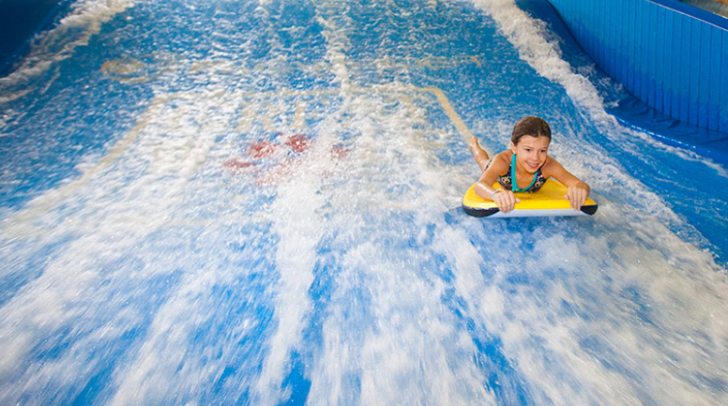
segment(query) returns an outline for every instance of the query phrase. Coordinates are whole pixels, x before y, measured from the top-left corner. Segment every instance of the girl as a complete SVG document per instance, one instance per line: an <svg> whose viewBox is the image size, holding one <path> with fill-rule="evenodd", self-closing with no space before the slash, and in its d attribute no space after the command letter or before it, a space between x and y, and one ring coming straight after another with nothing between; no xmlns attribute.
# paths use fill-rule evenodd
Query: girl
<svg viewBox="0 0 728 406"><path fill-rule="evenodd" d="M469 146L472 153L483 173L475 187L476 194L485 199L494 201L502 212L509 213L520 200L514 196L514 192L534 192L541 188L548 178L553 177L568 188L565 198L569 200L573 210L579 210L590 194L590 187L569 172L559 163L547 154L551 138L551 131L549 126L542 118L530 116L520 120L515 124L511 138L510 149L499 153L491 160L485 150L480 147L476 137L473 137ZM492 187L497 180L501 188Z"/></svg>

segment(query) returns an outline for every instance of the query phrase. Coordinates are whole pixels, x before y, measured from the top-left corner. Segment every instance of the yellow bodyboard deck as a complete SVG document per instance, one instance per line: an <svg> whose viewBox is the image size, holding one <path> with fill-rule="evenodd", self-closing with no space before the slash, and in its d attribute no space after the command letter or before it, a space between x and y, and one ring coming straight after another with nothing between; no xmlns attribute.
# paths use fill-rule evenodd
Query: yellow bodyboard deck
<svg viewBox="0 0 728 406"><path fill-rule="evenodd" d="M521 201L515 205L514 210L508 213L502 213L498 208L495 202L480 197L474 191L475 183L468 189L463 199L462 206L467 214L477 217L528 217L593 215L597 210L598 206L596 202L589 197L580 211L574 210L565 196L567 192L566 186L553 179L549 179L536 193L516 193L516 197ZM501 187L496 183L493 187Z"/></svg>

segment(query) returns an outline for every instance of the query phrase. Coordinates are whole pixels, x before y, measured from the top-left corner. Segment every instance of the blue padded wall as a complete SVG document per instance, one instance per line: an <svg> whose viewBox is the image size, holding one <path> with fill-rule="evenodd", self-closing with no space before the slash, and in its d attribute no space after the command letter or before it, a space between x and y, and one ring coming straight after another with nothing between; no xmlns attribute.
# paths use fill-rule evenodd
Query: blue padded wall
<svg viewBox="0 0 728 406"><path fill-rule="evenodd" d="M549 0L584 49L602 69L624 85L626 89L650 106L675 119L711 130L728 133L728 19L674 0Z"/></svg>

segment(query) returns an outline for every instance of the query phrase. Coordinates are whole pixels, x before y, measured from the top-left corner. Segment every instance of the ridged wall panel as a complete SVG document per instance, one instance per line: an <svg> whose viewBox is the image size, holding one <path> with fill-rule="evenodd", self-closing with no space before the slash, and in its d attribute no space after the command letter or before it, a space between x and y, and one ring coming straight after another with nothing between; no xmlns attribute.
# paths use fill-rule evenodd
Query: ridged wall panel
<svg viewBox="0 0 728 406"><path fill-rule="evenodd" d="M712 130L728 133L728 20L674 0L549 0L579 43L603 70L622 84L634 95L652 107L675 119Z"/></svg>

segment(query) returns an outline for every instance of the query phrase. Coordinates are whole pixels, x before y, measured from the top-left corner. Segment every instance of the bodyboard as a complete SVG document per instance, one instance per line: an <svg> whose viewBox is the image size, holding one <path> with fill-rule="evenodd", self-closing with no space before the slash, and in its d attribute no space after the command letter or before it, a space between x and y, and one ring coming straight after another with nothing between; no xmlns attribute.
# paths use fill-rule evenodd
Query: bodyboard
<svg viewBox="0 0 728 406"><path fill-rule="evenodd" d="M495 202L482 198L474 192L475 183L468 189L464 196L462 206L466 213L475 217L487 217L491 218L502 217L530 217L553 216L574 216L593 215L598 209L597 203L589 197L579 211L572 209L569 202L565 197L567 190L566 186L553 179L548 179L538 192L531 193L514 193L520 202L515 204L514 210L508 213L502 213ZM496 183L493 187L501 187Z"/></svg>

